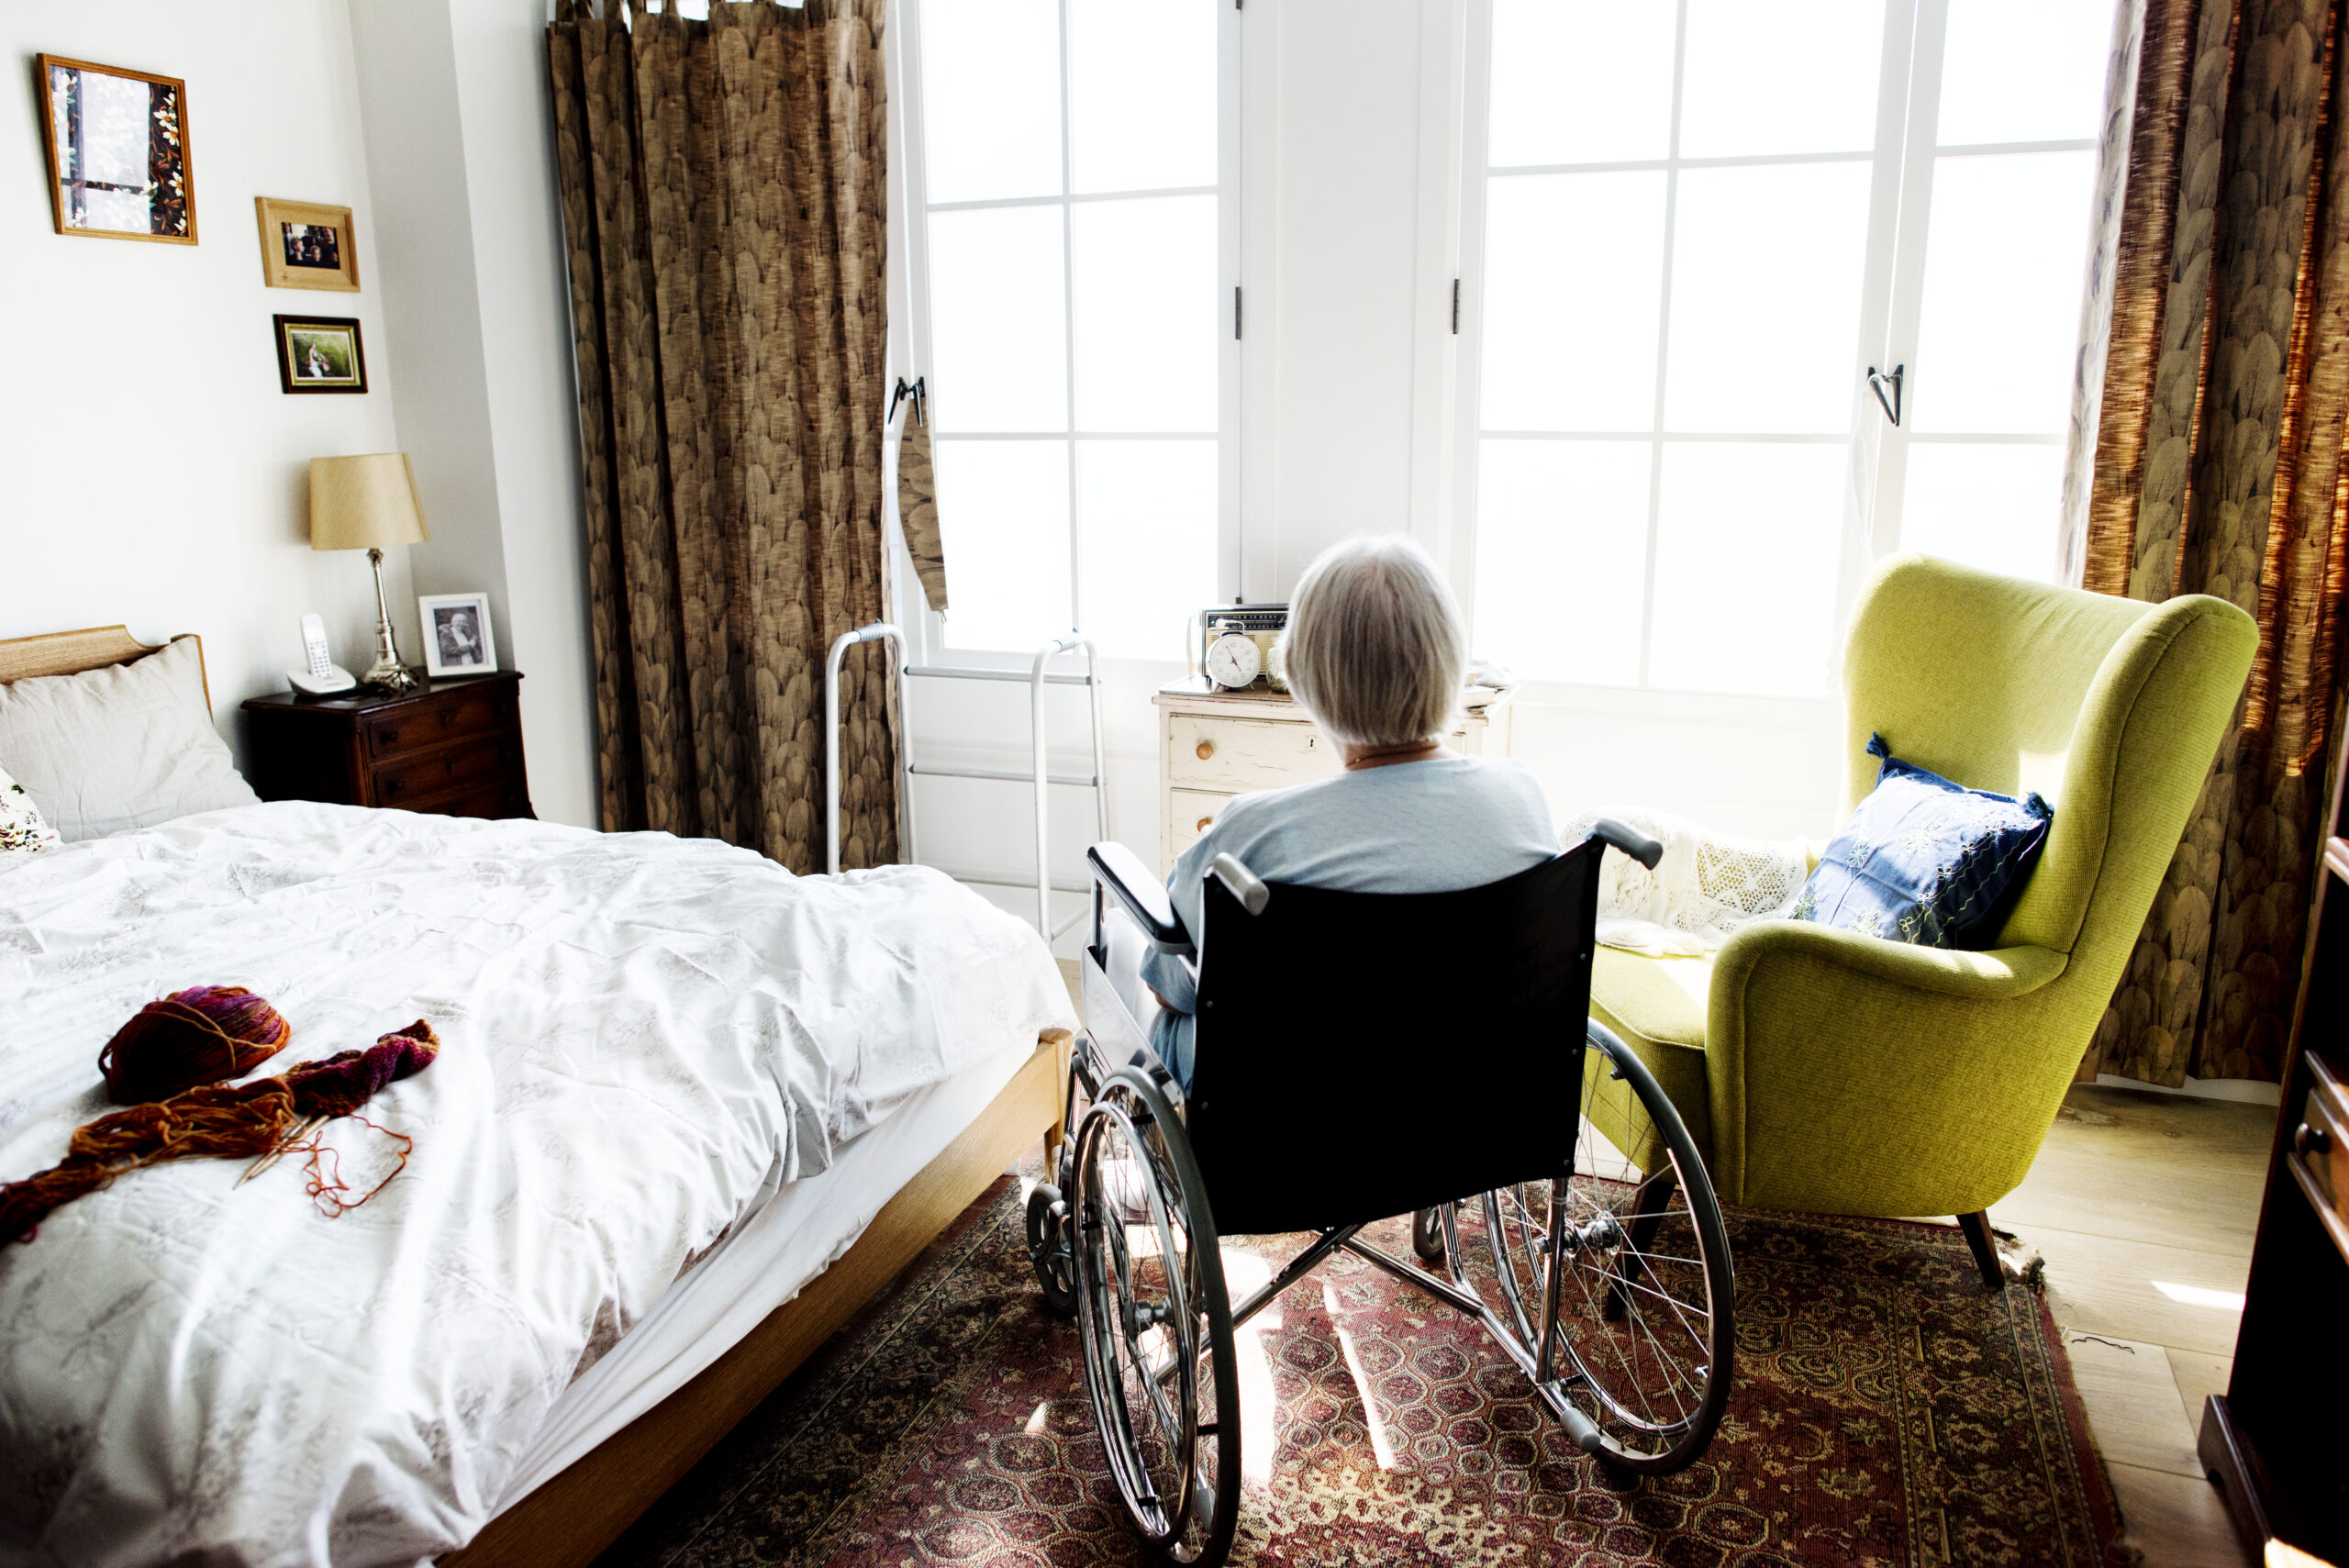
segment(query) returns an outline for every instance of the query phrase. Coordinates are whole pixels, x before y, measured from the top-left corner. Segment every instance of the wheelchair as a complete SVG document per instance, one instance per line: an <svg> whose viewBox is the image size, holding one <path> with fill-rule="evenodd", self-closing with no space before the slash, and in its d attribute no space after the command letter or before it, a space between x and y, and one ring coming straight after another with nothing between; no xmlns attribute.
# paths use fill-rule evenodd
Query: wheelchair
<svg viewBox="0 0 2349 1568"><path fill-rule="evenodd" d="M1582 1452L1634 1475L1676 1472L1705 1451L1728 1400L1733 1367L1733 1275L1720 1213L1697 1147L1653 1075L1619 1039L1587 1017L1600 856L1609 842L1653 866L1660 845L1605 820L1584 843L1507 880L1463 892L1375 895L1262 882L1229 853L1216 857L1197 933L1183 929L1164 888L1131 852L1111 842L1091 848L1092 927L1083 969L1087 1027L1074 1045L1063 1140L1027 1206L1027 1248L1048 1306L1079 1323L1085 1385L1113 1479L1141 1535L1167 1562L1217 1568L1231 1547L1241 1494L1240 1383L1233 1332L1323 1261L1343 1250L1482 1322ZM1197 960L1196 1070L1186 1095L1108 982L1105 922L1114 903L1157 950ZM1224 1235L1312 1232L1304 1250L1243 1301L1230 1301L1219 1244ZM1368 1223L1410 1214L1416 1262L1363 1240Z"/></svg>

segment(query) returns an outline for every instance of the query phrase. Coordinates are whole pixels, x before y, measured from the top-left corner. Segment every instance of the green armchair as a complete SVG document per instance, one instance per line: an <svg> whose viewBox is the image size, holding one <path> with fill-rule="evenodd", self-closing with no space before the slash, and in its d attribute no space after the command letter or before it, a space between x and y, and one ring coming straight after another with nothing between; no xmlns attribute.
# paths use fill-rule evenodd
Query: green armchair
<svg viewBox="0 0 2349 1568"><path fill-rule="evenodd" d="M1842 669L1846 700L1845 817L1876 783L1867 739L1878 730L1898 754L1973 788L2041 792L2056 810L2043 855L1992 949L1969 952L1909 946L1805 922L1764 921L1741 929L1710 959L1654 959L1601 947L1596 962L1591 1009L1648 1063L1690 1127L1724 1203L1862 1216L1957 1215L1988 1285L2003 1284L1984 1211L2025 1176L2119 980L2243 687L2257 638L2252 618L2226 601L2195 595L2155 605L2008 579L1913 554L1885 562L1860 591ZM1623 1086L1593 1074L1585 1108L1611 1137L1628 1127ZM1623 1148L1636 1165L1653 1172L1658 1150Z"/></svg>

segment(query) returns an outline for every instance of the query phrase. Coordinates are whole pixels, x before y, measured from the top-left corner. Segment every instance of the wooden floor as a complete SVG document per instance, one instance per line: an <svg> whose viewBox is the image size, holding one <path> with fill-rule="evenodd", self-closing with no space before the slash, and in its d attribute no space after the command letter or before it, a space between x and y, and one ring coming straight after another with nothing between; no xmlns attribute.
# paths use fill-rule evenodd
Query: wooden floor
<svg viewBox="0 0 2349 1568"><path fill-rule="evenodd" d="M2144 1568L2253 1568L2194 1450L2203 1400L2227 1383L2275 1115L2272 1107L2099 1087L2073 1089L2024 1184L1990 1211L1995 1224L2036 1248L2046 1260L2048 1294L2132 1544L2142 1551ZM1077 965L1062 961L1074 997Z"/></svg>
<svg viewBox="0 0 2349 1568"><path fill-rule="evenodd" d="M2195 1441L2205 1396L2225 1389L2276 1113L2271 1107L2097 1087L2073 1089L2024 1184L1991 1210L1994 1223L2038 1248L2047 1262L2048 1296L2124 1518L2128 1540L2143 1551L2145 1568L2249 1568L2221 1497L2195 1454Z"/></svg>

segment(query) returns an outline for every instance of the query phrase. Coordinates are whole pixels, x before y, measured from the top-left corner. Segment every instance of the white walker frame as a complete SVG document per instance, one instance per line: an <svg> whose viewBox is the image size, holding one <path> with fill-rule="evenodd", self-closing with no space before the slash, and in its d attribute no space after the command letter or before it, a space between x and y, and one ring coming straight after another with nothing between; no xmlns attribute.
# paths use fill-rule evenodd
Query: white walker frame
<svg viewBox="0 0 2349 1568"><path fill-rule="evenodd" d="M911 760L909 744L903 748L905 861L916 863L910 778L918 775L1030 784L1034 792L1037 917L1047 942L1058 938L1087 912L1085 905L1055 927L1049 902L1052 892L1089 893L1090 883L1052 884L1049 874L1048 785L1088 787L1096 792L1097 840L1110 840L1098 652L1090 637L1074 630L1048 640L1035 653L1030 673L971 667L903 664L904 636L893 622L877 621L841 634L830 647L825 666L827 873L841 871L839 675L847 651L857 643L888 641L902 676L1026 683L1030 686L1032 764L1030 772L924 765ZM1043 688L1050 684L1089 687L1092 773L1087 775L1049 773ZM1053 656L1082 649L1086 660L1085 673L1047 672ZM981 885L1024 886L1028 884L986 877L963 876L956 880Z"/></svg>

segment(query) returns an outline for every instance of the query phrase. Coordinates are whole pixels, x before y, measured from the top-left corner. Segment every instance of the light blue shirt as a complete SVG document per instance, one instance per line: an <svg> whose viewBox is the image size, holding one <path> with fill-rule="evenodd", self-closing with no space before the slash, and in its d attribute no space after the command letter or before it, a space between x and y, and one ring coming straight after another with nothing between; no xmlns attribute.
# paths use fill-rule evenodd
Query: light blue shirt
<svg viewBox="0 0 2349 1568"><path fill-rule="evenodd" d="M1499 881L1555 856L1560 847L1549 803L1529 770L1511 760L1455 756L1347 772L1325 780L1234 798L1209 829L1179 858L1166 883L1176 914L1196 940L1201 930L1202 884L1214 856L1229 851L1263 880L1341 891L1415 893L1461 890ZM1152 1024L1152 1047L1187 1089L1191 1080L1197 989L1190 963L1153 951L1141 962L1141 977L1170 1005Z"/></svg>

